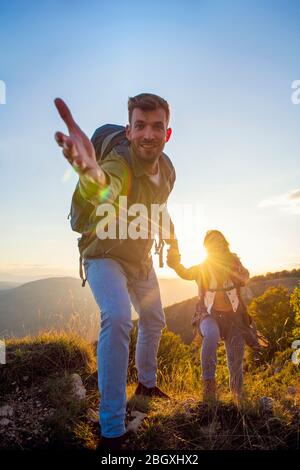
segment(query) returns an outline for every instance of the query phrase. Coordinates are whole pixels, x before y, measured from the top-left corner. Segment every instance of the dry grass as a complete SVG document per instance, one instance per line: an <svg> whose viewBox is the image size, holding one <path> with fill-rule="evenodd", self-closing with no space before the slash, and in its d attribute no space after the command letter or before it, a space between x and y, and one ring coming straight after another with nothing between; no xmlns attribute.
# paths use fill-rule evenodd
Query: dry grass
<svg viewBox="0 0 300 470"><path fill-rule="evenodd" d="M245 400L239 408L234 405L228 390L228 376L224 348L219 348L218 382L219 400L214 407L201 403L201 369L193 350L185 345L172 333L164 332L159 351L158 385L172 397L170 401L135 397L136 377L132 355L134 351L134 337L131 347L131 355L127 386L128 412L138 410L147 413L147 417L136 435L131 439L130 448L152 450L178 449L203 450L229 449L242 450L299 449L299 433L300 375L299 368L290 361L289 352L280 354L273 363L258 367L250 366L245 374ZM44 332L35 337L7 340L7 365L0 368L1 399L2 403L24 402L24 410L28 406L28 417L37 416L30 407L37 400L36 389L43 408L55 410L40 423L42 431L35 439L24 443L19 435L12 440L3 441L6 448L17 442L20 448L46 448L78 448L95 449L99 435L98 423L91 423L87 417L87 409L97 410L99 401L97 382L95 347L75 335L59 332ZM81 402L75 401L71 391L70 374L75 372L81 376L87 391L86 399ZM263 396L273 397L273 413L266 413L261 410L259 398ZM44 436L48 436L47 446ZM23 383L24 376L29 378ZM16 394L16 387L21 389Z"/></svg>

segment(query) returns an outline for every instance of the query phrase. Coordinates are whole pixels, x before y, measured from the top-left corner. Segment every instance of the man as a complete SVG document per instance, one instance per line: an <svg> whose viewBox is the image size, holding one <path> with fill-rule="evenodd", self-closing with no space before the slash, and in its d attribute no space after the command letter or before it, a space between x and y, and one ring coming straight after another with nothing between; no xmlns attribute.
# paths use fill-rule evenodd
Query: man
<svg viewBox="0 0 300 470"><path fill-rule="evenodd" d="M170 114L168 103L162 98L153 94L142 93L128 100L129 122L125 129L128 146L127 160L121 154L121 147L115 147L99 165L98 129L92 137L93 144L75 122L66 104L60 99L56 99L55 103L60 115L68 128L69 136L57 131L55 137L58 145L62 147L64 155L79 175L79 197L82 205L87 204L93 205L95 210L91 214L90 218L94 223L85 236L85 240L81 247L86 276L101 313L101 328L98 346L98 381L101 398L100 405L100 423L102 440L106 446L113 448L119 446L125 436L126 386L130 333L132 327L131 314L131 302L139 315L139 327L136 351L136 363L139 383L135 393L144 395L168 398L156 385L157 353L162 330L166 324L162 307L159 286L152 262L150 251L154 241L149 233L138 238L121 235L111 237L99 236L96 224L99 219L97 215L105 203L111 203L120 215L121 197L127 197L131 205L139 203L150 209L153 204L165 204L175 182L175 171L169 159L163 152L165 144L170 138L171 130L168 126ZM168 243L177 246L172 222L170 237L164 237Z"/></svg>

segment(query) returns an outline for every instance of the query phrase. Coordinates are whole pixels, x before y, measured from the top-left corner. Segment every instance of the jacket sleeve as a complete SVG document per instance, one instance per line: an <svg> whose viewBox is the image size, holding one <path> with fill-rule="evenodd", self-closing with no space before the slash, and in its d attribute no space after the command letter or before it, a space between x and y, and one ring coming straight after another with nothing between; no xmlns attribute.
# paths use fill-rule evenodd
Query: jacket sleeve
<svg viewBox="0 0 300 470"><path fill-rule="evenodd" d="M128 174L129 170L126 164L118 157L114 157L112 153L112 157L108 156L101 165L101 169L103 170L106 176L106 184L104 187L100 187L96 182L87 176L80 177L79 184L79 190L81 195L85 201L89 202L95 206L97 206L101 203L113 203L121 193L126 181L128 180L129 176Z"/></svg>
<svg viewBox="0 0 300 470"><path fill-rule="evenodd" d="M185 280L191 280L198 281L199 275L200 266L199 265L195 265L189 268L184 267L182 264L178 264L177 266L173 268L178 275L180 277Z"/></svg>
<svg viewBox="0 0 300 470"><path fill-rule="evenodd" d="M234 268L231 276L234 283L239 285L240 286L245 286L249 279L250 275L249 276L249 271L243 266L239 258L235 254L235 259L236 257Z"/></svg>

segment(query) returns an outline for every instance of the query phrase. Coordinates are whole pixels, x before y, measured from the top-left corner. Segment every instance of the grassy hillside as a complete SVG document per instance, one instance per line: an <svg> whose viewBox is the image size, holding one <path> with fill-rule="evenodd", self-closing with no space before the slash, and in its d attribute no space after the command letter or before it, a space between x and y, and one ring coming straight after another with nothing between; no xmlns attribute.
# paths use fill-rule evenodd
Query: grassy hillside
<svg viewBox="0 0 300 470"><path fill-rule="evenodd" d="M51 278L30 282L13 289L0 293L0 331L2 337L19 336L23 336L29 334L35 334L41 330L50 329L60 329L64 328L68 331L72 331L75 327L79 333L88 339L92 339L94 331L98 324L99 319L98 310L89 288L83 289L79 280L72 278Z"/></svg>
<svg viewBox="0 0 300 470"><path fill-rule="evenodd" d="M134 411L146 412L147 416L137 432L130 438L130 448L147 450L164 449L299 449L300 423L300 361L296 361L292 343L300 337L300 288L283 287L281 278L279 285L265 290L266 284L261 285L262 294L254 298L248 308L257 325L269 341L270 348L258 356L247 348L244 361L245 381L245 397L241 406L237 408L232 401L228 388L228 374L224 344L218 348L218 365L217 369L218 401L215 406L209 407L202 402L200 351L200 337L192 343L190 322L196 299L191 299L166 309L169 330L164 330L158 353L158 384L173 398L170 402L137 398L133 396L137 381L134 357L137 329L135 323L130 346L127 393L128 403L127 424L131 421ZM6 341L7 351L7 364L0 366L0 449L94 449L98 443L99 429L97 412L99 401L97 386L96 345L70 332L52 330L34 336L14 337ZM260 283L275 280L259 279ZM170 328L181 334L177 336Z"/></svg>
<svg viewBox="0 0 300 470"><path fill-rule="evenodd" d="M202 403L199 357L192 346L185 345L179 337L168 331L164 332L159 351L159 385L173 398L170 402L133 397L136 381L133 354L136 334L134 330L132 337L127 393L128 401L128 422L135 410L146 412L147 416L136 434L131 437L129 448L134 449L188 449L192 450L219 449L299 449L300 369L290 361L291 349L279 355L272 362L254 368L246 359L245 387L247 396L242 407L238 408L232 403L228 388L228 373L225 363L224 347L219 348L218 383L218 402L212 409ZM57 333L45 334L39 336L8 340L7 346L7 365L0 367L0 409L7 405L12 412L4 418L0 416L0 449L95 449L100 431L97 421L98 400L95 347L75 336ZM87 395L79 400L74 394L73 373L81 377ZM273 399L273 410L263 409L261 399L265 396Z"/></svg>

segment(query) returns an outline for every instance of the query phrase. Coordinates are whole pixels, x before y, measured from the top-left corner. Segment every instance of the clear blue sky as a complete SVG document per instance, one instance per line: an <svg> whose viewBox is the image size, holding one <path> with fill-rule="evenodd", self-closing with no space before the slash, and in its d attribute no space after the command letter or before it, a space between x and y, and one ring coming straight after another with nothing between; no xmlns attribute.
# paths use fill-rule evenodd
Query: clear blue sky
<svg viewBox="0 0 300 470"><path fill-rule="evenodd" d="M71 232L67 218L71 197L76 181L53 138L56 130L66 131L53 105L53 100L57 95L65 99L78 122L89 136L97 126L108 122L127 124L127 97L143 92L154 92L168 100L171 106L173 135L165 150L171 157L177 169L177 182L170 200L171 205L191 204L200 206L201 216L194 228L198 235L191 240L180 238L183 260L188 266L203 256L202 241L206 229L217 228L222 230L250 270L251 274L300 266L300 198L290 196L300 188L300 106L291 102L291 82L300 79L299 45L300 41L300 1L155 1L148 2L124 1L29 1L1 1L0 54L0 79L6 83L6 104L0 106L1 261L0 280L27 279L59 274L77 275L77 235ZM160 275L171 275L171 270L165 269Z"/></svg>

